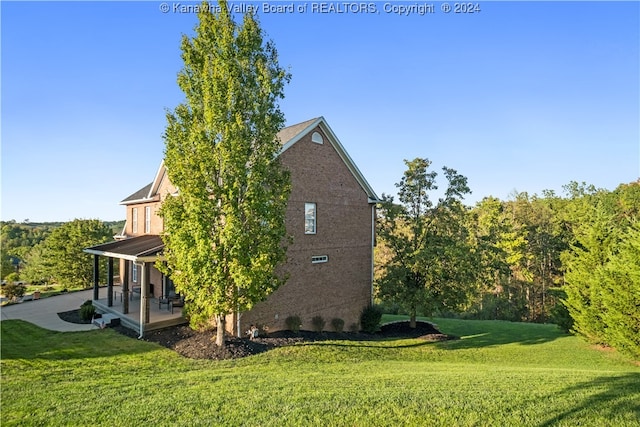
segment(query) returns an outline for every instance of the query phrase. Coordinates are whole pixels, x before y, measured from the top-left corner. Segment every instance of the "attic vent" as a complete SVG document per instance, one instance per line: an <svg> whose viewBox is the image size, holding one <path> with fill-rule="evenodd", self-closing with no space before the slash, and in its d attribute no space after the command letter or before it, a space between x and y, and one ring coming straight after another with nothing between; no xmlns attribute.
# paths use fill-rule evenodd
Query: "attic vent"
<svg viewBox="0 0 640 427"><path fill-rule="evenodd" d="M322 135L318 132L314 132L312 135L312 142L319 144L323 144L323 139Z"/></svg>
<svg viewBox="0 0 640 427"><path fill-rule="evenodd" d="M311 261L313 263L324 263L328 262L328 257L327 255L324 255L320 256L312 256Z"/></svg>

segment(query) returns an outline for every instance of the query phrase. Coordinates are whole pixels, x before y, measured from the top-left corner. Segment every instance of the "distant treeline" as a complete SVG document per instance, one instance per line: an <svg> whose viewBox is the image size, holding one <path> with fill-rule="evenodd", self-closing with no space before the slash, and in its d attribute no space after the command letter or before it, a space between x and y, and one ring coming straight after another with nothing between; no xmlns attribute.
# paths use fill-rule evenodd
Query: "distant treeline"
<svg viewBox="0 0 640 427"><path fill-rule="evenodd" d="M0 275L3 279L9 274L21 270L25 265L25 260L32 249L42 242L56 229L67 223L65 222L31 222L27 220L23 222L17 222L13 220L7 221L0 221L0 228L1 268ZM102 224L111 229L114 235L119 234L122 230L126 221L123 220L119 221L103 221Z"/></svg>
<svg viewBox="0 0 640 427"><path fill-rule="evenodd" d="M440 310L436 315L480 319L554 323L566 330L579 333L594 343L610 346L640 358L640 181L622 184L612 191L576 182L566 185L562 196L546 190L541 196L524 192L515 194L506 202L489 196L453 219L457 222L455 230L464 230L448 240L463 239L466 251L456 251L456 245L442 245L444 230L435 230L440 234L426 244L419 260L426 259L433 260L426 271L435 271L444 261L450 261L448 265L464 265L456 260L471 260L464 277L472 277L462 291L469 297L454 311ZM376 282L383 284L384 270L393 261L390 243L379 233L376 251ZM377 286L379 298L387 311L393 310L400 312L406 308L401 304L394 306L394 300L385 298L385 287ZM406 235L411 224L397 224L396 228ZM450 281L432 293L446 291ZM445 274L452 277L452 268L446 267ZM429 259L429 251L438 253Z"/></svg>

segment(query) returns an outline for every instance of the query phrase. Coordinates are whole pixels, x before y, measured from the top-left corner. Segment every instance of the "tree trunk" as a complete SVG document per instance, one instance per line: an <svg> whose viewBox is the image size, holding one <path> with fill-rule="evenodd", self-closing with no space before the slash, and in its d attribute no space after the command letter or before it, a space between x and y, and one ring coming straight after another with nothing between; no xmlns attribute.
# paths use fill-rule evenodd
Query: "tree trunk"
<svg viewBox="0 0 640 427"><path fill-rule="evenodd" d="M416 328L416 309L415 308L410 310L410 328Z"/></svg>
<svg viewBox="0 0 640 427"><path fill-rule="evenodd" d="M217 326L216 345L220 347L224 347L225 345L224 335L225 333L225 322L226 318L224 315L221 315L217 316Z"/></svg>

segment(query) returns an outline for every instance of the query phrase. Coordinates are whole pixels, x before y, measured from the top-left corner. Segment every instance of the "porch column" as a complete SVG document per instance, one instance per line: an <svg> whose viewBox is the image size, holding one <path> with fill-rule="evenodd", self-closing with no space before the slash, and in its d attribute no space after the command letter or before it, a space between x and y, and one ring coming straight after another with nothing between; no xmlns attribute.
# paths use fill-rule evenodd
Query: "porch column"
<svg viewBox="0 0 640 427"><path fill-rule="evenodd" d="M150 319L150 306L151 286L150 282L151 278L151 273L150 269L151 265L150 263L143 263L143 279L142 284L144 285L145 289L144 293L142 293L142 287L141 290L141 299L144 294L144 303L145 310L144 315L145 319L145 323L149 323Z"/></svg>
<svg viewBox="0 0 640 427"><path fill-rule="evenodd" d="M93 288L93 300L98 300L99 298L99 257L98 255L94 255L93 260L93 283L94 281Z"/></svg>
<svg viewBox="0 0 640 427"><path fill-rule="evenodd" d="M168 297L166 278L166 277L163 272L161 279L161 293L159 297L160 298L164 298Z"/></svg>
<svg viewBox="0 0 640 427"><path fill-rule="evenodd" d="M129 314L129 272L130 260L124 260L124 270L122 273L122 286L123 310L123 314Z"/></svg>
<svg viewBox="0 0 640 427"><path fill-rule="evenodd" d="M143 262L142 264L140 286L141 301L140 302L139 337L137 338L142 338L144 335L144 327L147 322L148 324L148 312L149 308L148 306L149 274L148 267L147 263Z"/></svg>
<svg viewBox="0 0 640 427"><path fill-rule="evenodd" d="M108 257L107 276L107 304L108 308L113 306L113 287L114 265L114 261L112 257Z"/></svg>

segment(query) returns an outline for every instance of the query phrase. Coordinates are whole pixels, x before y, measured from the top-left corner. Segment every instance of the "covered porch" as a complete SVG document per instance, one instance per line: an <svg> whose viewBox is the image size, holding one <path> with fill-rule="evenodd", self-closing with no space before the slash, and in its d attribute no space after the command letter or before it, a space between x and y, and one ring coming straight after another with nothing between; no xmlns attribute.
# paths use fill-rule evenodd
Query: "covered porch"
<svg viewBox="0 0 640 427"><path fill-rule="evenodd" d="M159 235L145 235L111 242L87 248L83 251L93 255L94 284L93 289L93 305L101 312L113 314L119 317L121 323L130 328L139 331L139 337L143 337L145 332L187 322L182 315L183 301L176 296L170 279L154 268L155 262L164 260L162 253L164 245ZM107 287L100 287L100 257L107 257ZM114 262L117 258L119 264L121 283L114 283Z"/></svg>
<svg viewBox="0 0 640 427"><path fill-rule="evenodd" d="M124 315L124 304L122 292L122 285L114 285L114 296L110 307L106 287L100 287L99 292L99 298L93 300L93 305L97 308L99 312L114 314L120 318L120 322L125 326L137 331L140 331L140 309L141 299L139 293L133 293L129 300L129 312ZM143 332L150 331L176 325L184 324L188 322L182 315L182 307L173 307L173 313L171 307L167 301L161 301L162 297L149 297L147 300L149 311L149 320L144 325Z"/></svg>

